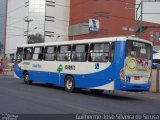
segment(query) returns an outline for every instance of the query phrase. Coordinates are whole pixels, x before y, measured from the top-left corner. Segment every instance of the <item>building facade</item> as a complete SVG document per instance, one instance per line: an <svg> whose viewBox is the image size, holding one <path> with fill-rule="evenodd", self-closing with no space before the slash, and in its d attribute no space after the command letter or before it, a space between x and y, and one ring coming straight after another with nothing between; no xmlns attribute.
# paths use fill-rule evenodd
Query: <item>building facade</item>
<svg viewBox="0 0 160 120"><path fill-rule="evenodd" d="M7 32L6 49L5 53L9 55L9 56L13 56L16 51L16 47L19 45L28 43L51 42L70 40L87 39L92 38L96 38L112 36L119 36L123 35L128 36L134 36L137 31L137 36L140 36L139 29L138 25L135 19L135 15L136 7L137 0L8 0L7 28ZM160 26L160 24L153 23L149 22L143 22L143 26L150 26L144 31L142 36L144 39L152 41L154 45L158 49L160 49L160 41L159 37L160 33L160 28L151 28L151 26L156 26Z"/></svg>
<svg viewBox="0 0 160 120"><path fill-rule="evenodd" d="M131 7L134 9L129 9L130 5L126 5L126 3L119 0L87 0L89 1L83 0L80 1L76 0L71 0L70 25L70 39L81 39L88 38L105 37L109 36L128 35L134 35L135 27L135 19L134 21L135 15L134 17L135 10L133 4ZM98 32L90 32L88 28L89 23L89 19L94 19L99 20L100 24L100 28ZM75 34L71 31L78 31L79 33L80 34ZM135 0L129 0L128 1L132 2ZM85 31L83 32L80 31Z"/></svg>
<svg viewBox="0 0 160 120"><path fill-rule="evenodd" d="M7 57L12 58L13 58L16 51L16 47L19 45L27 43L26 42L24 35L25 27L26 27L25 24L24 19L26 12L25 14L24 1L26 0L8 0L7 17L7 28L6 26L7 30L6 39L5 52L7 56Z"/></svg>
<svg viewBox="0 0 160 120"><path fill-rule="evenodd" d="M136 3L140 1L134 0L71 0L70 21L69 36L70 40L82 39L91 38L105 37L112 36L116 36L123 35L127 36L130 35L134 35L137 31L137 36L140 37L140 34L138 30L138 24L135 19L136 13ZM151 28L148 27L143 33L142 38L148 40L152 41L155 46L159 46L160 44L159 36L160 32L160 28ZM94 19L99 21L99 30L97 31L90 31L89 24L89 19ZM149 22L143 22L143 26L150 26L150 27L154 26L158 26L160 27L160 24L153 23ZM144 20L148 20L148 18L146 19L142 19Z"/></svg>
<svg viewBox="0 0 160 120"><path fill-rule="evenodd" d="M4 52L9 56L7 57L11 58L15 56L16 48L18 45L25 44L29 43L28 44L44 42L52 42L57 41L68 40L68 36L69 18L69 14L70 6L69 8L70 0L8 0L7 29L6 51Z"/></svg>

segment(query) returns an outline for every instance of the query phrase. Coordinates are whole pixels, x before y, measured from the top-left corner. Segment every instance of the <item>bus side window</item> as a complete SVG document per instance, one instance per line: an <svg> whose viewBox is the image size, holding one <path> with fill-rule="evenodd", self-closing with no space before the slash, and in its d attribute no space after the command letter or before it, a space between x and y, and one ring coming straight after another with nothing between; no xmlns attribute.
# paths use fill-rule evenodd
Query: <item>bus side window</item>
<svg viewBox="0 0 160 120"><path fill-rule="evenodd" d="M57 56L57 61L70 61L71 47L70 45L63 45L58 47Z"/></svg>
<svg viewBox="0 0 160 120"><path fill-rule="evenodd" d="M86 44L83 45L84 44L79 45L73 45L71 59L72 61L83 62L87 60L87 59L88 45Z"/></svg>
<svg viewBox="0 0 160 120"><path fill-rule="evenodd" d="M109 53L110 47L109 43L97 43L95 44L91 44L90 47L90 56L89 61L94 62L108 62L109 58Z"/></svg>
<svg viewBox="0 0 160 120"><path fill-rule="evenodd" d="M16 62L21 62L23 58L23 48L17 48L16 57Z"/></svg>
<svg viewBox="0 0 160 120"><path fill-rule="evenodd" d="M45 46L44 56L44 60L47 61L54 61L55 59L56 51L56 47L54 46L47 46L46 48Z"/></svg>
<svg viewBox="0 0 160 120"><path fill-rule="evenodd" d="M44 48L42 47L35 47L34 49L33 60L42 60L43 58L43 54Z"/></svg>
<svg viewBox="0 0 160 120"><path fill-rule="evenodd" d="M23 59L26 60L31 60L33 55L33 48L31 47L27 47L29 48L25 48L24 51Z"/></svg>

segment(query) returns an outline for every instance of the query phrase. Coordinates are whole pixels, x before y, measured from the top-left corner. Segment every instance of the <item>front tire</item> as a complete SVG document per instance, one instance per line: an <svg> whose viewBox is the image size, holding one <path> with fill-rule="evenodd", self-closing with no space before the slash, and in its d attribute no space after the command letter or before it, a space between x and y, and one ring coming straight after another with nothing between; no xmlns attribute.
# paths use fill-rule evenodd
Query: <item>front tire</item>
<svg viewBox="0 0 160 120"><path fill-rule="evenodd" d="M65 85L64 83L65 89L66 91L71 93L75 92L75 82L73 77L71 76L67 76L65 79Z"/></svg>
<svg viewBox="0 0 160 120"><path fill-rule="evenodd" d="M29 75L27 71L25 74L24 72L23 80L24 78L24 83L30 85L32 84L32 82L29 78Z"/></svg>

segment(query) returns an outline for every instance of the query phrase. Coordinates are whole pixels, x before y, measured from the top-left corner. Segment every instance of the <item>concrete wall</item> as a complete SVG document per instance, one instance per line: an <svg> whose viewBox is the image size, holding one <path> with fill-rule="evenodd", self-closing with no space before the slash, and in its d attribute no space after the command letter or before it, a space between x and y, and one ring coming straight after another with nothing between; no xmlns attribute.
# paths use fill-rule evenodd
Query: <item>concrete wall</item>
<svg viewBox="0 0 160 120"><path fill-rule="evenodd" d="M157 70L155 69L153 70L152 71L151 82L151 86L150 91L153 92L157 92ZM159 77L158 81L159 79L159 93L160 91L160 75ZM160 74L160 70L159 69L159 74Z"/></svg>

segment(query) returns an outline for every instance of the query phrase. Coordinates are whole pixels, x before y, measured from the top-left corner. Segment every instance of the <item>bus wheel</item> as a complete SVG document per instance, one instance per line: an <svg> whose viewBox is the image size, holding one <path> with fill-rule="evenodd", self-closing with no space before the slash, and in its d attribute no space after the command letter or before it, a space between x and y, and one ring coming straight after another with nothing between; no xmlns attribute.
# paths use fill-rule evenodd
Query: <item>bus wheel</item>
<svg viewBox="0 0 160 120"><path fill-rule="evenodd" d="M33 83L31 82L33 81L29 80L29 75L26 71L26 73L24 73L24 78L23 76L24 82L24 83L29 85Z"/></svg>
<svg viewBox="0 0 160 120"><path fill-rule="evenodd" d="M66 91L72 93L75 91L75 84L74 80L72 76L67 76L65 79L65 85L64 83L65 89Z"/></svg>
<svg viewBox="0 0 160 120"><path fill-rule="evenodd" d="M104 92L104 90L94 89L90 89L91 93L99 94Z"/></svg>

